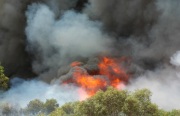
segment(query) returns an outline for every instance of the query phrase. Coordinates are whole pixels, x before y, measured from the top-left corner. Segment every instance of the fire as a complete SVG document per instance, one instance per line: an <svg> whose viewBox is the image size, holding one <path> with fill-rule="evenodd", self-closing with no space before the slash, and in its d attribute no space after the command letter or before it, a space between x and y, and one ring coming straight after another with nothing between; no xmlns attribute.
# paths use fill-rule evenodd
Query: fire
<svg viewBox="0 0 180 116"><path fill-rule="evenodd" d="M73 62L72 62L70 66L73 67L82 65L82 63L77 61Z"/></svg>
<svg viewBox="0 0 180 116"><path fill-rule="evenodd" d="M123 85L124 82L127 81L128 77L128 75L124 69L122 68L121 63L124 62L124 58L119 59L113 58L103 57L99 63L98 65L99 69L99 75L90 75L80 67L83 64L80 62L73 62L71 65L74 69L75 70L72 75L73 77L72 82L77 85L81 88L81 91L79 93L81 97L84 96L82 92L82 90L86 90L84 91L86 92L88 97L92 96L99 90L103 90L107 88L108 86L112 86L115 88L121 89L119 85Z"/></svg>
<svg viewBox="0 0 180 116"><path fill-rule="evenodd" d="M124 60L123 58L119 59L116 59L105 57L101 59L103 60L99 63L98 67L99 65L100 74L103 75L107 76L107 78L108 78L110 82L110 86L112 86L116 88L117 88L117 87L119 84L120 83L123 81L127 80L128 78L128 76L124 69L122 69L121 65L120 67L121 62L125 61Z"/></svg>
<svg viewBox="0 0 180 116"><path fill-rule="evenodd" d="M87 94L90 96L94 95L99 89L102 89L107 86L107 82L104 80L100 78L96 78L92 76L88 75L79 74L75 73L74 76L77 84L81 87L86 90Z"/></svg>

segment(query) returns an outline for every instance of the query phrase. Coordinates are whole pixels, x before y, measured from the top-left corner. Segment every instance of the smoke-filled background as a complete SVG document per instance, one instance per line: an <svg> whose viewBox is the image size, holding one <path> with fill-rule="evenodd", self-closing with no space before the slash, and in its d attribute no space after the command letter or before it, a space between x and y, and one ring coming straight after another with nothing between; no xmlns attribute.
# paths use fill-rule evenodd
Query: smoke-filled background
<svg viewBox="0 0 180 116"><path fill-rule="evenodd" d="M127 72L131 75L130 79L125 88L129 89L146 88L150 89L153 93L152 100L164 109L180 108L178 101L180 101L180 84L180 53L178 52L180 49L180 0L138 0L134 1L130 0L50 0L0 0L0 62L5 67L7 75L12 78L17 77L26 79L24 80L14 78L12 81L12 88L2 96L4 101L19 102L22 107L30 100L44 96L43 100L57 95L58 102L63 103L70 101L78 100L78 95L75 95L77 89L71 85L67 87L61 86L57 86L62 80L71 77L71 73L75 70L68 65L74 61L78 61L82 62L81 66L82 70L91 74L96 73L97 69L98 57L104 56L115 57L126 57L130 58L130 64L126 65ZM12 101L11 96L17 96L16 101ZM36 78L30 81L24 81L31 78ZM61 94L68 89L69 92ZM73 93L75 97L72 98ZM58 99L62 97L65 99ZM22 97L27 99L21 99ZM62 96L71 96L69 97Z"/></svg>

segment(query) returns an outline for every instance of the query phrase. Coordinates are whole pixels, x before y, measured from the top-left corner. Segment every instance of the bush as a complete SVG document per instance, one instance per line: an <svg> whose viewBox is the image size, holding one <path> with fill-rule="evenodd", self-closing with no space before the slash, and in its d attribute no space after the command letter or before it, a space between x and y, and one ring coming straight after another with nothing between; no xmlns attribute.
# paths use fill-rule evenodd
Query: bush
<svg viewBox="0 0 180 116"><path fill-rule="evenodd" d="M4 71L4 67L0 65L0 91L3 91L8 89L9 85L9 78L5 76Z"/></svg>
<svg viewBox="0 0 180 116"><path fill-rule="evenodd" d="M41 112L43 112L44 108L44 103L41 101L37 99L30 101L28 105L27 106L26 111L28 114L32 114L35 115Z"/></svg>
<svg viewBox="0 0 180 116"><path fill-rule="evenodd" d="M50 114L50 116L54 116L58 115L58 112L62 114L58 116L166 116L166 112L162 110L158 109L158 106L152 103L150 97L151 97L151 93L148 89L137 90L133 92L129 92L125 90L120 91L111 87L110 87L105 91L101 91L97 92L94 96L84 101L68 103L55 110L55 111ZM178 114L178 111L174 111L173 114Z"/></svg>

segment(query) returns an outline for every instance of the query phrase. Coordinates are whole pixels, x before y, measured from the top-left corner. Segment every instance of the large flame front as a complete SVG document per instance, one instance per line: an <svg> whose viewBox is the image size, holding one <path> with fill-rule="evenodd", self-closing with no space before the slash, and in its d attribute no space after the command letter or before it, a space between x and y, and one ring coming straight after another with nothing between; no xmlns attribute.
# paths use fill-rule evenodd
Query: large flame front
<svg viewBox="0 0 180 116"><path fill-rule="evenodd" d="M121 85L128 79L128 75L126 72L121 66L121 64L124 60L123 58L117 59L118 58L113 58L103 57L99 63L98 65L99 69L99 74L97 75L90 75L81 71L77 71L81 69L82 68L78 68L79 64L81 64L82 63L74 62L70 65L77 68L75 72L73 72L73 83L77 84L81 89L85 90L88 95L89 96L90 96L94 95L97 91L101 89L102 90L106 89L108 86L112 86L116 88L119 86L117 85Z"/></svg>

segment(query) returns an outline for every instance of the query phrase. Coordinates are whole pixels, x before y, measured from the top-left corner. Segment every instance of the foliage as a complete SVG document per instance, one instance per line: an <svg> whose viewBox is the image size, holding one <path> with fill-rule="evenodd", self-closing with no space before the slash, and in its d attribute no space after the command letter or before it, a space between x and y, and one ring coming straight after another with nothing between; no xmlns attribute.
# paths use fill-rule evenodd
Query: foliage
<svg viewBox="0 0 180 116"><path fill-rule="evenodd" d="M180 116L180 110L172 110L172 111L167 113L168 115L169 116Z"/></svg>
<svg viewBox="0 0 180 116"><path fill-rule="evenodd" d="M12 111L12 109L10 105L8 104L4 104L3 108L2 109L2 114L5 115L10 115L10 114Z"/></svg>
<svg viewBox="0 0 180 116"><path fill-rule="evenodd" d="M44 113L40 113L36 116L48 116Z"/></svg>
<svg viewBox="0 0 180 116"><path fill-rule="evenodd" d="M5 76L4 71L4 67L0 65L0 90L4 90L3 91L8 89L9 79L9 78Z"/></svg>
<svg viewBox="0 0 180 116"><path fill-rule="evenodd" d="M170 112L167 112L163 110L159 109L157 105L152 103L150 98L151 96L151 92L147 89L137 90L133 92L129 92L125 90L120 91L111 87L109 87L105 92L101 91L97 92L94 96L84 101L78 102L67 103L59 108L58 108L53 112L49 115L52 116L180 116L180 110L174 110Z"/></svg>
<svg viewBox="0 0 180 116"><path fill-rule="evenodd" d="M52 112L49 116L64 116L66 113L61 109L63 108L57 108L56 110Z"/></svg>
<svg viewBox="0 0 180 116"><path fill-rule="evenodd" d="M100 91L94 96L93 97L86 100L79 104L80 105L76 108L78 109L77 114L83 114L87 116L91 116L94 115L96 116L109 115L115 116L113 115L118 115L118 113L122 111L123 104L125 100L128 95L128 92L123 90L121 91L116 90L111 87L109 87L105 92L101 91Z"/></svg>
<svg viewBox="0 0 180 116"><path fill-rule="evenodd" d="M146 89L141 89L143 90L137 90L133 93L129 95L126 99L124 103L123 110L123 112L127 115L134 116L132 115L137 116L137 115L140 116L154 116L158 114L158 108L155 104L151 103L150 96L151 96L151 92L150 91Z"/></svg>
<svg viewBox="0 0 180 116"><path fill-rule="evenodd" d="M39 113L43 111L44 109L44 103L41 101L37 99L30 101L29 104L28 104L26 109L27 113L30 113L34 115Z"/></svg>
<svg viewBox="0 0 180 116"><path fill-rule="evenodd" d="M55 99L47 99L44 105L44 109L46 113L47 114L51 113L53 111L58 107L59 107L59 105Z"/></svg>
<svg viewBox="0 0 180 116"><path fill-rule="evenodd" d="M39 100L40 99L37 99L30 101L25 110L26 114L38 115L39 116L47 115L53 111L57 108L58 108L59 105L55 99L47 99L45 103Z"/></svg>
<svg viewBox="0 0 180 116"><path fill-rule="evenodd" d="M3 115L7 115L6 116L14 114L20 115L35 116L180 116L180 110L173 110L169 112L165 111L166 110L159 109L157 105L152 103L150 97L151 99L151 92L147 89L137 90L133 92L128 92L130 91L124 90L120 91L111 87L110 87L105 91L100 91L98 92L93 96L83 101L67 103L60 107L55 99L48 99L44 102L41 101L37 99L30 101L25 110L27 112L23 112L19 111L13 109L11 105L7 104L6 104L1 108L2 110Z"/></svg>
<svg viewBox="0 0 180 116"><path fill-rule="evenodd" d="M10 116L11 114L18 115L18 112L14 107L7 103L3 104L1 107L2 111L2 115L6 116Z"/></svg>
<svg viewBox="0 0 180 116"><path fill-rule="evenodd" d="M74 114L76 111L75 112L76 108L75 110L76 106L79 106L77 105L81 102L69 102L71 103L67 103L62 106L61 107L62 110L68 115L74 115Z"/></svg>

